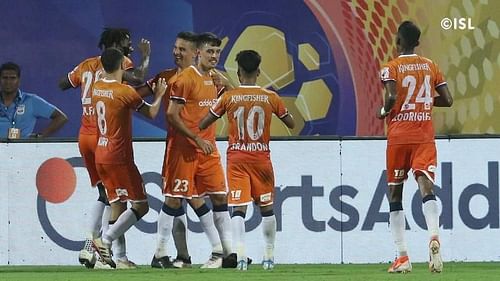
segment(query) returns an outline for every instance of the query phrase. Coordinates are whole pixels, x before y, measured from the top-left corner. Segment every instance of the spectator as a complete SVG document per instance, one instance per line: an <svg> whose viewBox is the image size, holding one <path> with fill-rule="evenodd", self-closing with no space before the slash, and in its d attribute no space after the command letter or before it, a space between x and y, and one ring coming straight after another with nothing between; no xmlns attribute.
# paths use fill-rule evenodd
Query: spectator
<svg viewBox="0 0 500 281"><path fill-rule="evenodd" d="M67 117L63 112L53 105L36 95L19 90L21 72L20 67L11 61L0 65L0 92L1 90L0 101L1 105L0 112L0 138L16 139L32 137L35 138L43 138L51 135L62 127L67 121ZM33 132L36 122L38 118L51 119L50 123L39 132Z"/></svg>

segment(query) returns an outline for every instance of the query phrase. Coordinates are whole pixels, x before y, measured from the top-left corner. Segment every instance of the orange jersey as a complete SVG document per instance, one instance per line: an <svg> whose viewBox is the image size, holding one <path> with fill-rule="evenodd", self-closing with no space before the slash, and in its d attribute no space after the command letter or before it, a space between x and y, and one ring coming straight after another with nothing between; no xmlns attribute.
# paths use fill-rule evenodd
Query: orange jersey
<svg viewBox="0 0 500 281"><path fill-rule="evenodd" d="M281 119L288 115L288 111L278 94L272 91L264 89L258 86L241 86L235 89L231 90L224 93L210 110L211 113L220 118L225 113L227 113L229 122L228 135L229 144L227 153L228 161L259 161L263 159L269 159L269 147L272 113Z"/></svg>
<svg viewBox="0 0 500 281"><path fill-rule="evenodd" d="M68 79L74 88L81 87L81 101L83 109L81 123L80 134L97 134L96 130L95 111L91 104L92 87L94 83L100 79L103 72L103 67L99 56L96 57L88 58L75 67L72 71L68 73ZM127 57L125 57L122 66L124 70L132 69L133 67L132 61Z"/></svg>
<svg viewBox="0 0 500 281"><path fill-rule="evenodd" d="M440 86L446 84L443 76L437 65L430 60L424 57L414 54L410 55L402 55L384 65L381 71L381 79L383 82L390 81L396 81L396 92L397 96L396 101L388 116L388 130L387 134L388 144L405 144L434 142L434 131L432 119L433 98L436 96L435 89Z"/></svg>
<svg viewBox="0 0 500 281"><path fill-rule="evenodd" d="M177 77L173 83L169 93L170 99L180 101L184 103L184 107L180 113L181 118L189 130L197 134L203 139L210 141L215 145L215 124L204 130L200 131L198 127L199 123L208 112L210 107L217 101L217 90L211 77L207 75L202 75L194 66L190 66L182 71ZM170 133L169 142L169 147L180 147L184 146L197 147L194 141L186 137L173 128L168 132Z"/></svg>
<svg viewBox="0 0 500 281"><path fill-rule="evenodd" d="M97 164L123 164L133 162L132 135L132 115L133 111L138 109L145 103L137 92L131 87L113 80L102 79L94 83L92 99L92 105L96 110L96 115L98 131L98 141L95 153L95 159Z"/></svg>

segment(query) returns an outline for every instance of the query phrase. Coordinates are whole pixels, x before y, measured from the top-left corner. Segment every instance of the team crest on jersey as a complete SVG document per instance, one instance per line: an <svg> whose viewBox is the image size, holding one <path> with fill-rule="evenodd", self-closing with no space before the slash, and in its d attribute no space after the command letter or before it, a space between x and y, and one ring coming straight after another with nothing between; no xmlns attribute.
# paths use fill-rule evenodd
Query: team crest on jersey
<svg viewBox="0 0 500 281"><path fill-rule="evenodd" d="M16 110L16 114L19 115L23 115L25 112L25 105L23 104L19 105L18 105Z"/></svg>
<svg viewBox="0 0 500 281"><path fill-rule="evenodd" d="M381 80L385 80L389 78L389 67L385 67L381 70L380 74Z"/></svg>

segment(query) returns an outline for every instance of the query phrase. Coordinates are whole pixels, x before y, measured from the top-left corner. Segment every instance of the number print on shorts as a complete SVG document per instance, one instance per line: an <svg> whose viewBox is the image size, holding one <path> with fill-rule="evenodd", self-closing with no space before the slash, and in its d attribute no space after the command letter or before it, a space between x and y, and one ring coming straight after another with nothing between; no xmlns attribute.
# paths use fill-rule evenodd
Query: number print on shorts
<svg viewBox="0 0 500 281"><path fill-rule="evenodd" d="M184 179L175 179L174 182L174 186L173 191L176 192L186 192L188 191L189 181Z"/></svg>

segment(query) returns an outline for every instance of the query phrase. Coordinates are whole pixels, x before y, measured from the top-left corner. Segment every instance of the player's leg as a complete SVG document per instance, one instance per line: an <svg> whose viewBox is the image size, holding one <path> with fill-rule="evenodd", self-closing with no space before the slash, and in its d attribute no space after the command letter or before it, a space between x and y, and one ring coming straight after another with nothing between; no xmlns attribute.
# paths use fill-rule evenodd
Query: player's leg
<svg viewBox="0 0 500 281"><path fill-rule="evenodd" d="M199 163L196 176L196 186L198 191L203 190L209 195L213 206L213 220L222 244L224 257L222 267L235 268L237 262L235 253L233 255L231 241L231 218L229 214L227 202L227 191L225 183L225 177L218 152L215 152L210 155L205 155L201 153L198 153Z"/></svg>
<svg viewBox="0 0 500 281"><path fill-rule="evenodd" d="M443 262L441 256L439 234L439 206L434 191L434 176L437 160L437 156L435 144L422 144L417 146L415 155L412 166L414 171L414 175L417 181L422 198L423 206L423 211L426 222L429 235L429 255L430 259L429 264L429 269L433 272L441 272L443 268Z"/></svg>
<svg viewBox="0 0 500 281"><path fill-rule="evenodd" d="M178 216L174 217L174 223L172 233L173 238L174 242L177 252L177 256L172 263L173 267L180 268L191 267L191 258L188 250L187 243L187 217L183 207L181 213L180 211ZM165 149L164 162L162 168L162 176L165 181L167 176L168 162L168 144ZM164 248L165 246L159 244L159 247ZM162 262L166 262L165 258Z"/></svg>
<svg viewBox="0 0 500 281"><path fill-rule="evenodd" d="M231 218L233 247L235 250L237 258L237 270L247 270L248 265L245 242L245 235L246 231L245 226L245 218L247 210L247 206L253 202L251 192L250 174L248 172L247 168L244 164L228 162L227 167L227 179L229 191L228 200L228 205L232 207L232 216Z"/></svg>
<svg viewBox="0 0 500 281"><path fill-rule="evenodd" d="M155 253L151 262L151 266L155 268L169 268L173 266L167 253L167 242L172 234L175 218L185 217L185 212L182 203L182 198L186 199L191 198L192 191L194 183L194 168L196 164L195 153L193 149L189 150L185 149L170 149L167 154L164 162L163 173L164 182L163 185L163 193L165 196L165 201L159 213L158 220L157 243Z"/></svg>
<svg viewBox="0 0 500 281"><path fill-rule="evenodd" d="M182 213L175 217L174 216L174 221L172 233L174 242L177 252L177 256L172 263L173 266L177 268L191 267L191 258L188 250L187 243L187 217L184 208L182 208Z"/></svg>
<svg viewBox="0 0 500 281"><path fill-rule="evenodd" d="M403 183L407 176L409 164L406 164L408 155L407 154L407 148L403 145L388 145L386 154L387 168L387 178L389 189L389 202L390 212L389 221L392 237L398 252L398 257L389 268L388 272L392 273L397 272L410 272L412 269L408 256L408 252L405 237L405 227L406 225L405 214L402 203L403 191Z"/></svg>
<svg viewBox="0 0 500 281"><path fill-rule="evenodd" d="M269 205L261 206L262 224L262 229L264 240L264 255L262 263L264 270L272 270L274 267L274 251L276 232L276 218L274 214L273 208L273 204Z"/></svg>
<svg viewBox="0 0 500 281"><path fill-rule="evenodd" d="M110 248L112 242L120 237L147 213L149 209L147 198L142 178L137 168L134 163L122 165L98 165L99 173L103 178L107 191L108 196L111 206L111 213L110 226L106 233L103 233L102 238L94 241L102 258L109 264L116 268L116 266L111 259L111 252ZM131 208L127 209L126 201L132 201Z"/></svg>
<svg viewBox="0 0 500 281"><path fill-rule="evenodd" d="M100 181L100 178L95 167L95 162L94 153L97 139L95 136L87 135L80 135L78 144L80 152L88 171L91 184L94 188L97 186L99 194L97 201L90 202L89 219L85 243L83 248L79 253L79 262L89 268L93 268L96 261L96 257L92 245L93 245L92 240L100 236L101 232L103 212L109 204L106 197L104 187Z"/></svg>
<svg viewBox="0 0 500 281"><path fill-rule="evenodd" d="M272 270L274 267L274 250L276 235L276 218L274 214L273 201L274 203L275 189L274 174L272 164L270 160L266 161L262 161L257 164L246 164L248 170L250 175L251 183L251 190L253 201L259 205L262 218L262 229L264 241L264 253L262 263L263 268L266 270Z"/></svg>
<svg viewBox="0 0 500 281"><path fill-rule="evenodd" d="M245 219L247 208L246 204L242 206L237 206L233 207L231 222L232 226L233 248L235 248L236 253L238 262L237 263L237 270L247 270L248 266L246 251L245 242L245 235L246 231L245 226Z"/></svg>

